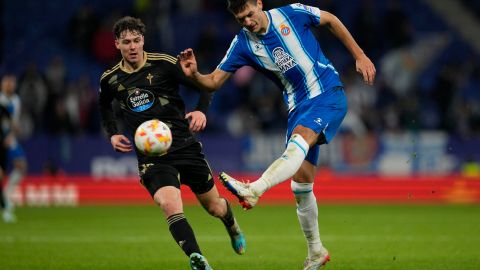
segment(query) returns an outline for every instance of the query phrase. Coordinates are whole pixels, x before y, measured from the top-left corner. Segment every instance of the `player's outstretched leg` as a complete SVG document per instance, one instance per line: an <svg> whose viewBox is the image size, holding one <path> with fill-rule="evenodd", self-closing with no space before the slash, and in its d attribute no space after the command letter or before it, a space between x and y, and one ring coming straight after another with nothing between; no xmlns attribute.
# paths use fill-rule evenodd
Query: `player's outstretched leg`
<svg viewBox="0 0 480 270"><path fill-rule="evenodd" d="M192 270L213 270L209 264L206 258L202 255L198 253L192 253L190 256L190 266Z"/></svg>
<svg viewBox="0 0 480 270"><path fill-rule="evenodd" d="M323 266L329 261L330 261L330 258L328 250L323 247L322 246L321 252L316 256L311 258L307 257L304 263L304 267L303 270L316 270Z"/></svg>
<svg viewBox="0 0 480 270"><path fill-rule="evenodd" d="M232 193L239 199L240 203L245 210L251 209L254 205L255 206L259 199L259 196L254 193L250 188L248 183L244 183L233 178L224 172L220 172L219 177L222 184Z"/></svg>
<svg viewBox="0 0 480 270"><path fill-rule="evenodd" d="M230 237L232 247L237 254L241 255L245 254L246 250L246 241L244 235L239 226L236 220L235 218L233 226L227 227L227 231Z"/></svg>

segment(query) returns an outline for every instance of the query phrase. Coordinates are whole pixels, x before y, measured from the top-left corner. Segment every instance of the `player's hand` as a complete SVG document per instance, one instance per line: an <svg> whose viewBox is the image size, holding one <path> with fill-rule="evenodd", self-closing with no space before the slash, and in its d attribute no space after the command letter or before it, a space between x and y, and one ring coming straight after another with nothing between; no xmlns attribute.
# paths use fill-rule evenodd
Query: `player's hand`
<svg viewBox="0 0 480 270"><path fill-rule="evenodd" d="M111 143L113 147L114 150L118 152L125 153L132 151L133 149L132 145L130 141L126 136L117 134L111 137Z"/></svg>
<svg viewBox="0 0 480 270"><path fill-rule="evenodd" d="M193 77L198 71L196 59L194 54L193 49L189 48L179 53L177 57L179 60L183 71L187 77Z"/></svg>
<svg viewBox="0 0 480 270"><path fill-rule="evenodd" d="M207 119L204 113L200 111L192 111L194 112L187 113L185 117L185 119L188 119L190 123L189 128L192 132L199 132L203 130L206 126Z"/></svg>
<svg viewBox="0 0 480 270"><path fill-rule="evenodd" d="M365 54L362 54L356 61L356 71L360 73L363 77L364 82L369 85L373 85L375 79L376 71L374 64L371 61Z"/></svg>

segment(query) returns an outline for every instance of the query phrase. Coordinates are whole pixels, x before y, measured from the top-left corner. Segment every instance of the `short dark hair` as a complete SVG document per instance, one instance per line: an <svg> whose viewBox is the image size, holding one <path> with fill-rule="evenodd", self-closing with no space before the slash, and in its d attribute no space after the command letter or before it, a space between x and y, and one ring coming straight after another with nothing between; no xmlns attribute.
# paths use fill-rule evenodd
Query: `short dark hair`
<svg viewBox="0 0 480 270"><path fill-rule="evenodd" d="M252 2L253 3L257 1L255 0L228 0L228 9L231 13L236 14L243 11L245 8L248 2Z"/></svg>
<svg viewBox="0 0 480 270"><path fill-rule="evenodd" d="M140 33L138 34L144 35L146 31L146 27L145 25L140 19L129 16L125 16L117 21L114 25L113 27L113 31L116 39L117 39L121 38L121 34L125 31L127 30L133 32Z"/></svg>

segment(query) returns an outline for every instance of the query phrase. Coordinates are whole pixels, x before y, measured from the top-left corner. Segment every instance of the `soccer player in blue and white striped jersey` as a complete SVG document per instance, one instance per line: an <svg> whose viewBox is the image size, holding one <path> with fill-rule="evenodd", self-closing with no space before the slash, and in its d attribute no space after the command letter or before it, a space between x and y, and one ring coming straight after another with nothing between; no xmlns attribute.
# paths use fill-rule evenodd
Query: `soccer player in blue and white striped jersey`
<svg viewBox="0 0 480 270"><path fill-rule="evenodd" d="M308 244L308 255L304 266L304 270L317 269L329 260L328 252L321 243L318 227L318 211L315 197L313 193L313 185L319 153L319 145L330 142L337 131L347 111L346 98L338 72L329 60L325 57L317 40L311 32L310 27L325 26L342 42L352 55L356 62L356 70L360 73L367 84L373 84L376 72L374 65L359 46L342 22L334 15L318 8L301 4L295 4L264 11L262 0L228 0L228 8L242 27L239 33L233 40L224 58L213 72L205 75L198 72L196 60L192 49L186 49L180 53L180 62L186 75L210 91L217 91L231 75L242 66L251 66L268 77L282 89L284 99L289 111L286 150L262 175L258 180L249 184L238 181L224 173L219 174L222 182L230 191L238 197L244 208L249 209L256 204L260 196L270 188L293 177L291 184L297 203L297 214Z"/></svg>

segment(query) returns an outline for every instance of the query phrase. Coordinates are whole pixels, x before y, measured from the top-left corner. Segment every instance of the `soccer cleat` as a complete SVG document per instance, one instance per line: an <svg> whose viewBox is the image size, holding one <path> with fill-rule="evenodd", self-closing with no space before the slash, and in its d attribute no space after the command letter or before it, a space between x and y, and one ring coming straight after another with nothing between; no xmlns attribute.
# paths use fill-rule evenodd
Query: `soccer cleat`
<svg viewBox="0 0 480 270"><path fill-rule="evenodd" d="M190 256L190 266L192 270L213 270L208 263L208 262L204 256L198 253L192 253Z"/></svg>
<svg viewBox="0 0 480 270"><path fill-rule="evenodd" d="M323 247L322 247L321 251L318 255L314 256L311 258L308 257L305 259L304 266L303 270L316 270L323 266L329 261L330 261L330 258L328 250Z"/></svg>
<svg viewBox="0 0 480 270"><path fill-rule="evenodd" d="M247 210L252 208L258 202L259 198L250 188L248 183L244 183L236 180L224 172L220 172L219 177L222 184L239 199L240 204L242 205L243 209Z"/></svg>
<svg viewBox="0 0 480 270"><path fill-rule="evenodd" d="M235 223L229 228L227 228L227 230L231 240L232 247L237 254L241 255L245 254L246 250L246 241L244 236L236 220L235 219Z"/></svg>
<svg viewBox="0 0 480 270"><path fill-rule="evenodd" d="M14 213L8 210L4 210L4 211L2 215L3 221L6 223L16 223L16 216L13 214Z"/></svg>

